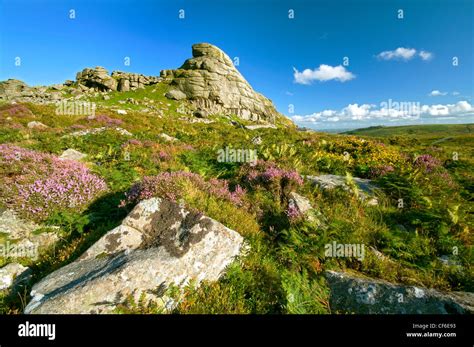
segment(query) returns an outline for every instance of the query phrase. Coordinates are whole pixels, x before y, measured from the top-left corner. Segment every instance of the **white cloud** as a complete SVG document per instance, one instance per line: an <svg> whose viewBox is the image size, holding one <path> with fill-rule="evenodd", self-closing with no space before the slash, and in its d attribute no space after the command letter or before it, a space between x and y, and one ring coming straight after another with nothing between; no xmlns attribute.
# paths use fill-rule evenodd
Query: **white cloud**
<svg viewBox="0 0 474 347"><path fill-rule="evenodd" d="M448 94L447 92L442 92L438 90L434 90L430 92L429 95L430 96L444 96Z"/></svg>
<svg viewBox="0 0 474 347"><path fill-rule="evenodd" d="M342 82L344 82L355 78L355 75L350 72L346 70L346 68L340 65L334 67L329 65L322 64L317 68L313 69L315 70L306 69L301 72L294 68L294 82L299 84L308 85L315 81L323 81L336 80Z"/></svg>
<svg viewBox="0 0 474 347"><path fill-rule="evenodd" d="M457 96L461 94L457 91L453 91L452 94L453 96Z"/></svg>
<svg viewBox="0 0 474 347"><path fill-rule="evenodd" d="M418 51L413 48L409 48L399 47L394 50L384 51L378 54L377 57L382 60L398 60L407 61L413 59L417 54L422 60L427 61L432 59L434 55L430 52L424 50Z"/></svg>
<svg viewBox="0 0 474 347"><path fill-rule="evenodd" d="M396 49L391 51L383 51L376 56L380 59L385 60L395 60L399 59L404 60L408 60L412 59L415 55L416 53L416 49L400 47Z"/></svg>
<svg viewBox="0 0 474 347"><path fill-rule="evenodd" d="M419 52L419 55L422 60L427 61L432 59L433 57L433 53L426 51L423 50Z"/></svg>
<svg viewBox="0 0 474 347"><path fill-rule="evenodd" d="M291 118L298 123L308 123L331 122L358 120L382 119L391 121L413 119L418 119L421 117L434 117L439 118L448 116L456 118L468 115L474 116L474 106L466 101L460 101L454 104L421 105L420 103L410 102L398 102L390 100L387 102L383 102L378 106L371 104L350 104L340 110L325 110L307 115L296 115Z"/></svg>

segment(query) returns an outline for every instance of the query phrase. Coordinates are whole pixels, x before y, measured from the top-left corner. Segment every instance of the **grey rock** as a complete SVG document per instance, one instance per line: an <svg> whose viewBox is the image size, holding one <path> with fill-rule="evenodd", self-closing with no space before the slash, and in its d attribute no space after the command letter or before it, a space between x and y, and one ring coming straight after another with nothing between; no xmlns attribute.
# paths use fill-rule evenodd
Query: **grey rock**
<svg viewBox="0 0 474 347"><path fill-rule="evenodd" d="M351 190L349 186L346 181L346 177L342 176L334 175L322 175L318 176L307 176L305 177L323 190L330 190L335 188L340 187L345 190L349 191ZM360 200L365 201L369 205L378 205L378 200L376 196L373 195L380 191L377 187L373 184L371 180L354 177L352 179L357 186L359 191L359 196Z"/></svg>
<svg viewBox="0 0 474 347"><path fill-rule="evenodd" d="M93 89L101 91L112 91L117 90L117 80L111 77L108 73L106 69L100 66L93 68L86 68L76 74L76 81L80 84Z"/></svg>
<svg viewBox="0 0 474 347"><path fill-rule="evenodd" d="M235 67L232 61L222 50L208 43L200 43L192 46L192 52L193 58L186 60L178 70L162 70L160 76L169 82L173 88L185 94L187 99L196 107L207 111L211 114L220 114L229 115L234 114L243 119L256 121L263 120L273 124L277 117L281 116L276 110L271 101L259 93L255 92ZM168 93L166 97L175 98Z"/></svg>
<svg viewBox="0 0 474 347"><path fill-rule="evenodd" d="M466 292L441 292L437 290L396 284L377 279L366 278L343 272L327 271L325 275L331 292L330 297L330 306L333 313L340 312L362 314L451 314L455 313L459 314L474 313L474 293Z"/></svg>
<svg viewBox="0 0 474 347"><path fill-rule="evenodd" d="M15 290L18 285L22 283L27 282L31 277L31 269L22 265L18 263L10 263L0 269L0 290L10 289Z"/></svg>
<svg viewBox="0 0 474 347"><path fill-rule="evenodd" d="M187 98L186 94L179 90L173 89L169 91L164 95L167 97L167 98L175 100L182 100Z"/></svg>
<svg viewBox="0 0 474 347"><path fill-rule="evenodd" d="M168 142L173 142L178 141L178 139L174 137L168 135L164 133L162 133L158 135L159 137Z"/></svg>
<svg viewBox="0 0 474 347"><path fill-rule="evenodd" d="M79 161L85 158L87 155L80 152L74 149L67 149L61 154L59 158L61 159L65 159L70 160Z"/></svg>
<svg viewBox="0 0 474 347"><path fill-rule="evenodd" d="M0 231L4 236L5 240L3 244L0 244L1 251L2 251L0 255L11 257L9 258L22 257L36 259L41 251L50 247L56 243L59 239L54 227L45 227L19 217L14 210L6 209L0 212ZM44 232L36 232L40 229L44 229ZM48 229L53 229L53 231L45 231Z"/></svg>
<svg viewBox="0 0 474 347"><path fill-rule="evenodd" d="M38 121L32 121L27 124L27 126L28 128L33 129L44 129L48 128L48 126Z"/></svg>
<svg viewBox="0 0 474 347"><path fill-rule="evenodd" d="M298 211L307 218L308 221L316 223L317 226L323 228L328 227L324 217L321 212L314 208L309 200L305 197L300 195L295 192L291 192L289 195L289 204L294 204Z"/></svg>
<svg viewBox="0 0 474 347"><path fill-rule="evenodd" d="M31 293L32 299L25 309L25 313L110 313L130 296L137 298L144 294L147 300L166 306L169 299L164 296L165 289L170 285L184 286L192 280L197 284L204 280L215 281L222 275L226 268L239 253L244 239L237 233L214 220L198 213L190 211L172 202L156 198L152 198L139 203L118 227L108 232L77 260L50 274L33 287Z"/></svg>

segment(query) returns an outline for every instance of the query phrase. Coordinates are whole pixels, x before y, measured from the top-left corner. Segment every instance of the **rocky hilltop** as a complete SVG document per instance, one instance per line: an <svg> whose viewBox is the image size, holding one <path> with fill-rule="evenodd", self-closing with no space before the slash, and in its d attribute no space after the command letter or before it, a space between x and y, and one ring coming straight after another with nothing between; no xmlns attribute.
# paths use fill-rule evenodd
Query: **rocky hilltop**
<svg viewBox="0 0 474 347"><path fill-rule="evenodd" d="M0 83L0 100L20 102L28 102L44 104L54 103L64 100L83 100L100 97L108 100L110 93L136 91L151 85L162 84L168 86L165 95L168 99L176 100L185 105L190 112L202 117L213 114L226 116L235 115L241 119L249 121L258 121L275 124L277 118L283 119L283 115L279 114L273 104L269 99L255 91L235 67L230 57L217 47L207 43L199 43L192 46L192 53L193 57L185 61L181 67L175 70L162 70L159 76L148 76L141 74L118 71L114 71L110 74L104 67L86 68L76 74L76 81L68 80L61 84L46 86L32 87L19 80L11 79Z"/></svg>
<svg viewBox="0 0 474 347"><path fill-rule="evenodd" d="M235 67L230 57L217 47L207 43L200 43L192 46L192 53L193 57L185 61L179 69L161 71L161 77L169 81L172 89L166 96L175 99L189 99L196 107L208 110L212 113L237 114L242 119L258 121L263 120L273 123L278 113L270 100L255 91Z"/></svg>

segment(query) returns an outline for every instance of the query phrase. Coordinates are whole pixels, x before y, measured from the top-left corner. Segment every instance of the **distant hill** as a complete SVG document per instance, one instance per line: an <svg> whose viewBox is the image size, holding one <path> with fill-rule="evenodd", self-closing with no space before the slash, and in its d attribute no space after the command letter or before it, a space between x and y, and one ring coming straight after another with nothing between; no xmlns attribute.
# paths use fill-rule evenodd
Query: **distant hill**
<svg viewBox="0 0 474 347"><path fill-rule="evenodd" d="M355 135L379 137L402 135L408 136L431 135L437 136L442 135L451 136L455 135L470 134L474 134L474 124L438 124L434 125L419 125L397 126L376 126L365 128L357 129L345 132L343 134Z"/></svg>

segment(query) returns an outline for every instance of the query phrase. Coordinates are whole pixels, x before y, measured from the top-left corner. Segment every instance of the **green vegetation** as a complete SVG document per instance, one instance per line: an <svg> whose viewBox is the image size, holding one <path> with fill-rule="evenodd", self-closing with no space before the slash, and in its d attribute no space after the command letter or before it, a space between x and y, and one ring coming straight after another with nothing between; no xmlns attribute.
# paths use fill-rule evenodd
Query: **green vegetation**
<svg viewBox="0 0 474 347"><path fill-rule="evenodd" d="M167 86L163 84L132 92L111 93L109 101L97 98L96 120L83 116L54 115L54 107L28 104L13 112L10 105L0 105L0 142L43 153L58 155L69 147L85 153L88 170L106 182L108 190L79 213L57 211L45 222L62 227L62 241L53 251L43 253L37 261L21 260L33 268L34 281L74 260L104 233L120 223L133 204L119 206L130 188L147 177L173 172L196 173L205 183L215 179L228 181L228 191L233 193L238 185L245 189L241 203L227 199L193 179L184 179L172 189L188 206L204 213L241 233L246 239L248 250L218 282L186 287L175 313L329 313L328 293L323 274L326 269L344 269L391 281L449 290L474 290L474 279L472 245L474 177L472 125L443 125L363 129L340 135L298 131L293 127L247 131L236 117L210 116L211 123L190 123L177 111L181 104L164 98ZM335 174L374 179L384 192L378 206L370 206L358 199L356 195L341 189L322 191L307 181L298 183L285 181L294 169L301 175ZM266 166L256 173L246 163L221 163L217 161L217 150L225 147L256 149L262 165L274 165L281 172L277 179L264 183L248 178L262 173ZM289 194L292 190L308 198L323 220L291 219L288 214ZM324 245L335 241L339 243L357 243L366 245L367 255L362 261L353 258L329 258L324 256ZM0 313L20 313L27 299L26 292L10 297L0 297ZM159 112L139 112L145 106L117 103L128 98L136 100L153 100ZM160 313L159 309L132 302L118 310L124 312ZM82 136L65 136L75 131L99 127L109 128L104 132ZM47 130L29 129L25 124L34 120L47 124ZM440 256L452 256L458 265L449 267L439 260ZM382 259L367 250L372 247L386 255ZM119 135L116 126L128 130L133 136ZM164 133L179 140L167 141L159 136ZM128 110L126 115L119 114L110 107ZM261 137L261 143L253 142L254 137ZM1 171L2 181L9 172ZM165 195L166 187L156 192Z"/></svg>

